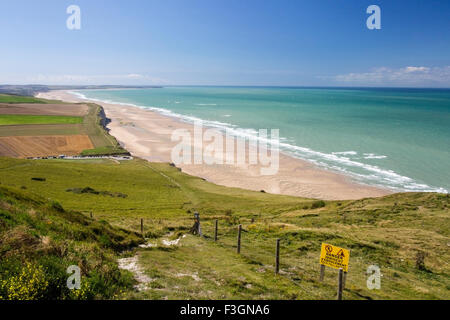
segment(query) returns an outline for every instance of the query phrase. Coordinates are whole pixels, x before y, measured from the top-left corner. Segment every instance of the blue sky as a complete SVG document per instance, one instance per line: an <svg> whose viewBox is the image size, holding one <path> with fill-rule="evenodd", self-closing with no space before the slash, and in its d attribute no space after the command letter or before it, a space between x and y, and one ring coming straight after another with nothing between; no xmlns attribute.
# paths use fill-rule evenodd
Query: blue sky
<svg viewBox="0 0 450 320"><path fill-rule="evenodd" d="M102 0L15 0L0 2L0 36L2 43L0 54L0 83L87 84L236 85L343 86L377 86L450 87L450 1L432 0L368 0L225 0L118 0L114 1ZM367 7L374 4L381 8L381 30L370 30L366 27ZM67 7L74 4L81 8L81 30L67 30Z"/></svg>

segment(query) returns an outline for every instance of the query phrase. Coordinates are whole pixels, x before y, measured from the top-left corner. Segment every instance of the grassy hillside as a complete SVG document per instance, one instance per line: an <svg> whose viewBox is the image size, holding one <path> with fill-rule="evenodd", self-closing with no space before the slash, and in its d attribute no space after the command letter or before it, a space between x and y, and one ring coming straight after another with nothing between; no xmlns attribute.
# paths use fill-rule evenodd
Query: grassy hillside
<svg viewBox="0 0 450 320"><path fill-rule="evenodd" d="M0 299L82 299L119 297L124 289L132 288L133 281L129 274L125 274L118 269L116 260L118 252L135 245L141 241L138 236L127 231L111 227L106 221L95 221L75 212L65 210L59 203L41 198L22 190L0 187ZM71 265L79 265L82 272L82 289L77 291L68 290L66 284L68 275L65 270Z"/></svg>
<svg viewBox="0 0 450 320"><path fill-rule="evenodd" d="M126 290L125 298L212 299L335 299L337 270L327 269L324 283L318 282L320 243L325 242L351 249L350 265L344 299L450 299L450 253L449 196L429 193L397 194L381 198L352 201L322 201L248 191L218 186L198 178L186 175L170 165L150 163L140 160L118 162L106 160L91 161L63 161L57 160L33 161L4 158L0 160L0 182L3 187L19 189L29 194L38 194L51 201L57 201L68 210L78 210L88 216L92 211L95 219L104 220L114 226L136 232L140 232L140 218L144 219L144 230L149 246L132 251L143 273L150 279L143 291ZM368 267L375 264L381 268L382 275L381 290L369 290L366 285ZM200 211L204 238L188 234L195 209ZM281 239L281 273L274 275L274 251L277 237ZM237 224L243 224L241 256L236 253ZM213 237L215 219L219 219L219 241L215 244ZM174 239L179 245L169 245Z"/></svg>

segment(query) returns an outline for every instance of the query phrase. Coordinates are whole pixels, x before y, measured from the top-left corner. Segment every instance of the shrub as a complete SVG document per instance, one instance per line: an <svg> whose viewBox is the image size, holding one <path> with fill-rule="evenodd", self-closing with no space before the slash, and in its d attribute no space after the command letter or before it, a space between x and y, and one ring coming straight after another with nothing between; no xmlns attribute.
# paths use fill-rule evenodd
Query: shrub
<svg viewBox="0 0 450 320"><path fill-rule="evenodd" d="M325 207L326 204L325 203L323 200L318 200L320 201L316 201L311 204L311 209L315 209Z"/></svg>
<svg viewBox="0 0 450 320"><path fill-rule="evenodd" d="M63 212L65 211L61 204L59 202L53 201L51 203L51 208L59 212Z"/></svg>
<svg viewBox="0 0 450 320"><path fill-rule="evenodd" d="M425 271L427 270L425 264L425 259L427 254L426 253L422 251L418 251L416 257L416 267L418 270Z"/></svg>
<svg viewBox="0 0 450 320"><path fill-rule="evenodd" d="M70 188L65 191L67 192L71 192L77 194L90 194L108 196L122 198L127 198L128 196L129 195L118 192L100 191L98 191L90 187L86 187L84 188Z"/></svg>
<svg viewBox="0 0 450 320"><path fill-rule="evenodd" d="M81 285L80 289L74 289L70 291L69 299L73 300L89 300L93 299L95 295L89 282L87 281L81 281Z"/></svg>
<svg viewBox="0 0 450 320"><path fill-rule="evenodd" d="M19 274L11 276L6 279L1 281L0 286L0 291L2 295L0 299L17 300L34 300L44 298L48 285L45 275L44 268L39 265L34 265L29 262L27 262L20 270Z"/></svg>

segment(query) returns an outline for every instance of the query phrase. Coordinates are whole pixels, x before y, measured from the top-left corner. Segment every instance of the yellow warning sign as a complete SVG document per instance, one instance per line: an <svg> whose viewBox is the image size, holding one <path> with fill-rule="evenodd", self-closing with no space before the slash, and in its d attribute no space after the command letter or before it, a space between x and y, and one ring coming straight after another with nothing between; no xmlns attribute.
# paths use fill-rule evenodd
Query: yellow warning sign
<svg viewBox="0 0 450 320"><path fill-rule="evenodd" d="M342 268L344 272L348 272L349 259L350 255L350 251L346 249L331 245L330 244L322 243L321 253L320 258L320 264L331 267L337 269Z"/></svg>

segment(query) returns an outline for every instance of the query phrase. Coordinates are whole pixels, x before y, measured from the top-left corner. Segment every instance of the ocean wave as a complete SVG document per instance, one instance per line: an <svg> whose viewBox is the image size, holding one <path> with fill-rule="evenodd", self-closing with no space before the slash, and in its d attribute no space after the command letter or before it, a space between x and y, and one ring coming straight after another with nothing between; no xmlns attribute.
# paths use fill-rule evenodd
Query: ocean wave
<svg viewBox="0 0 450 320"><path fill-rule="evenodd" d="M344 151L340 152L332 152L333 155L357 155L357 152L355 151Z"/></svg>
<svg viewBox="0 0 450 320"><path fill-rule="evenodd" d="M190 115L183 115L164 108L151 106L143 106L130 103L125 103L108 100L104 100L87 97L82 93L75 91L69 91L74 94L83 99L119 105L130 106L153 111L189 123L201 122L204 126L218 129L223 132L237 137L247 139L250 141L260 141L264 144L272 147L294 157L306 160L322 168L343 173L362 183L366 184L390 189L396 191L434 192L443 193L449 193L446 189L439 187L433 187L397 173L392 170L380 168L379 166L364 163L344 156L347 155L358 155L357 151L346 151L327 153L313 150L309 148L299 146L286 142L288 139L282 137L278 140L258 136L258 131L252 128L240 128L233 124L212 120L206 120ZM370 153L364 153L364 159L385 159L387 156Z"/></svg>
<svg viewBox="0 0 450 320"><path fill-rule="evenodd" d="M384 155L378 155L371 153L364 153L363 156L364 154L364 159L384 159L388 157Z"/></svg>

